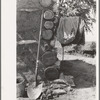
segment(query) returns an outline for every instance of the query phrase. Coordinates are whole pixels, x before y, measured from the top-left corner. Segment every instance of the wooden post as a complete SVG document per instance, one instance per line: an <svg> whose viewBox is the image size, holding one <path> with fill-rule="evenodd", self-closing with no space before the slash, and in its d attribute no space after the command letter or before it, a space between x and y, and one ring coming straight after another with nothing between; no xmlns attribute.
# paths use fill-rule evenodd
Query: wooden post
<svg viewBox="0 0 100 100"><path fill-rule="evenodd" d="M35 73L35 77L36 87L38 85L37 80L38 70L39 62L39 58L40 46L41 35L42 27L43 17L44 11L42 11L41 19L40 28L39 38L38 45L37 55L36 62L36 66Z"/></svg>
<svg viewBox="0 0 100 100"><path fill-rule="evenodd" d="M62 47L62 62L64 59L64 47Z"/></svg>

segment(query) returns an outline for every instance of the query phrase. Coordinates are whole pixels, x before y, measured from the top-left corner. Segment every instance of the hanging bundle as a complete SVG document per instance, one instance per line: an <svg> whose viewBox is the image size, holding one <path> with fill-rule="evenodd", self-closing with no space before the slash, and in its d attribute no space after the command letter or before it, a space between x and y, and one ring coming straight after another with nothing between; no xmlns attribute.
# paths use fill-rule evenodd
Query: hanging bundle
<svg viewBox="0 0 100 100"><path fill-rule="evenodd" d="M73 17L61 17L57 31L57 38L59 42L60 42L62 46L65 46L71 44L79 44L80 40L82 42L81 40L84 33L84 21L79 17L75 17L77 16Z"/></svg>

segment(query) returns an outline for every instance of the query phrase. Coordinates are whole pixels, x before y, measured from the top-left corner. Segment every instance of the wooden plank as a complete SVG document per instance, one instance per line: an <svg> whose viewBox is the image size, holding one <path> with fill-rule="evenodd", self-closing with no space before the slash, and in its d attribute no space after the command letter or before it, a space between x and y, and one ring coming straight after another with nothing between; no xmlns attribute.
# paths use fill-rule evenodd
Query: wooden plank
<svg viewBox="0 0 100 100"><path fill-rule="evenodd" d="M17 100L31 100L28 98L23 98L19 97L21 98L17 98Z"/></svg>
<svg viewBox="0 0 100 100"><path fill-rule="evenodd" d="M17 42L18 45L27 44L37 43L37 41L35 40L22 40Z"/></svg>

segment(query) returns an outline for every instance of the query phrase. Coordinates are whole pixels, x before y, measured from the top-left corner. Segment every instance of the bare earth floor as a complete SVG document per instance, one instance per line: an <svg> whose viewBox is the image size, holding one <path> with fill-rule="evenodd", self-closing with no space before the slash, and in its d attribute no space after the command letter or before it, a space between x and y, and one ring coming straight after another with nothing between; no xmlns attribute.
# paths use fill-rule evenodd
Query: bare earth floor
<svg viewBox="0 0 100 100"><path fill-rule="evenodd" d="M65 57L64 61L62 61L63 63L61 65L61 69L65 76L66 75L72 75L74 77L74 81L76 86L73 90L74 91L69 92L68 94L59 96L60 97L53 99L56 100L96 100L96 65L95 67L96 62L95 58L80 57L72 55L65 54L64 59ZM27 77L28 80L33 81L31 80L35 77L34 76L30 71L28 72L24 72L26 77ZM29 99L25 97L26 98L18 98L18 100L29 100ZM58 58L61 59L61 54L58 54ZM69 67L66 66L68 65Z"/></svg>

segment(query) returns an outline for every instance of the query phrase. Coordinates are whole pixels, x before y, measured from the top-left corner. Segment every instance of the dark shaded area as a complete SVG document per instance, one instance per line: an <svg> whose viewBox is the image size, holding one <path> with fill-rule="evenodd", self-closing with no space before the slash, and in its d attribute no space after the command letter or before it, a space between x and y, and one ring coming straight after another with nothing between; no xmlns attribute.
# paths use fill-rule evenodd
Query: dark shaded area
<svg viewBox="0 0 100 100"><path fill-rule="evenodd" d="M76 86L76 88L83 88L90 87L96 85L96 67L87 63L84 62L80 60L72 60L68 61L61 61L61 65L60 68L62 73L63 71L64 75L72 75L74 77L74 81Z"/></svg>

